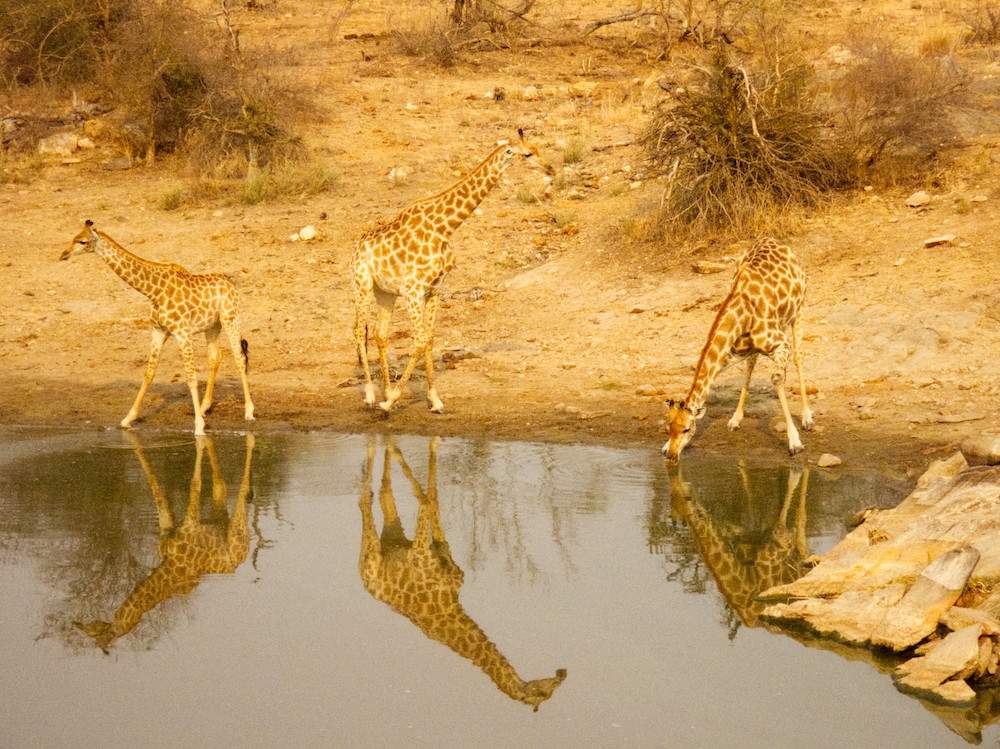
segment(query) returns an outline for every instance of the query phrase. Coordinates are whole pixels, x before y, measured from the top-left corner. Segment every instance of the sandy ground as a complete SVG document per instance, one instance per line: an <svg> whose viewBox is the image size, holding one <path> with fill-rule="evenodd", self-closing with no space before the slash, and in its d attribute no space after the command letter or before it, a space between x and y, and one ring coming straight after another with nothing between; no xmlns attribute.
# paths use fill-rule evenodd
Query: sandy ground
<svg viewBox="0 0 1000 749"><path fill-rule="evenodd" d="M397 54L384 39L343 39L385 23L377 13L359 10L334 27L322 3L300 2L292 14L244 14L244 34L269 34L302 47L296 65L313 77L328 109L307 136L312 147L341 171L340 186L320 196L262 205L190 204L169 213L158 208L160 195L183 180L171 158L121 172L103 168L115 155L109 143L48 166L36 182L0 186L4 234L0 276L0 423L114 429L132 403L148 358L147 302L93 256L57 261L87 218L140 256L231 274L243 293L243 333L249 341L256 431L295 430L381 431L660 448L664 440L665 399L686 394L696 359L743 246L691 249L628 245L617 227L661 195L662 183L646 178L637 137L658 94L642 84L665 67L596 37L578 47L537 47L479 55L476 62L441 71ZM871 468L913 476L972 436L1000 432L1000 314L995 229L998 223L997 140L994 132L976 134L959 164L931 191L933 202L917 210L904 204L913 188L868 192L806 220L795 234L779 238L793 247L809 274L805 351L817 429L802 435L806 452L790 458L773 419L779 412L767 362L760 363L742 429L732 434L725 427L743 377L739 366L719 377L704 421L688 450L757 462L806 464L832 452L849 468ZM447 408L440 416L427 410L421 377L389 417L363 409L353 342L348 259L358 237L376 222L457 180L519 126L565 174L565 186L537 202L524 202L524 189L544 196L542 176L516 165L452 239L459 265L446 282L436 341L450 361L438 363L438 388ZM175 344L168 344L136 429L192 429L192 410ZM242 393L228 354L208 430L244 430ZM408 323L397 310L391 349L398 358L409 352ZM564 147L576 137L588 144L580 163L563 165ZM727 263L726 271L705 275L692 271L694 258ZM578 81L595 82L607 93L584 99L569 88ZM395 166L414 170L402 185L386 177ZM307 224L319 232L310 242L290 238ZM956 238L929 248L924 240L948 234ZM509 93L501 102L484 95L500 87ZM792 412L798 415L798 397L789 389ZM533 85L537 99L517 94Z"/></svg>

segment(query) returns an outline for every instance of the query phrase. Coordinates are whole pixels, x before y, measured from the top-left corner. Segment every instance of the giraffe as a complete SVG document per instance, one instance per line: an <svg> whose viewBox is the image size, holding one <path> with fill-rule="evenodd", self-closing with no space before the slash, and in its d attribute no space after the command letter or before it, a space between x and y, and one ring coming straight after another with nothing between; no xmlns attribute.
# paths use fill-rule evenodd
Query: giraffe
<svg viewBox="0 0 1000 749"><path fill-rule="evenodd" d="M674 516L683 519L691 530L703 558L726 602L744 624L752 628L757 626L764 604L756 598L760 593L774 586L789 583L801 576L808 549L806 538L806 501L809 474L807 469L793 468L788 471L785 495L776 519L761 529L759 521L721 523L713 518L707 507L684 479L681 466L671 470L671 503ZM751 492L749 478L745 469L740 467L748 516L758 514L762 508ZM799 493L794 530L788 529L788 517L796 489Z"/></svg>
<svg viewBox="0 0 1000 749"><path fill-rule="evenodd" d="M801 421L803 430L812 431L814 423L807 397L801 356L802 318L806 280L800 265L789 247L780 245L773 239L767 239L747 252L739 261L730 293L722 303L712 324L698 363L689 393L682 402L669 401L669 438L662 448L669 466L678 464L680 453L694 435L697 421L706 413L704 405L713 382L731 355L747 359L746 377L735 411L728 423L729 431L737 430L742 420L745 400L756 361L760 353L773 359L778 370L771 376L785 418L790 455L795 455L804 449L791 416L784 391L785 372L790 348L798 371L802 408Z"/></svg>
<svg viewBox="0 0 1000 749"><path fill-rule="evenodd" d="M151 300L150 313L152 348L145 376L134 404L119 426L126 429L137 418L141 404L155 373L162 345L170 335L176 337L184 362L185 373L194 408L196 435L204 435L204 415L211 408L215 381L222 357L219 337L223 328L227 333L242 381L246 420L254 420L254 406L250 395L248 379L248 343L240 335L240 295L232 282L221 273L193 274L177 264L152 262L136 256L105 233L94 229L94 221L86 220L84 228L74 239L70 248L62 253L60 260L67 260L76 255L93 252L100 256L125 282ZM201 331L205 334L209 353L209 371L204 398L199 402L197 377L193 355L193 336Z"/></svg>
<svg viewBox="0 0 1000 749"><path fill-rule="evenodd" d="M532 706L536 712L541 703L550 698L568 673L560 668L554 677L525 682L476 623L464 610L459 601L459 592L465 574L452 559L449 546L440 525L436 485L436 460L439 438L432 438L430 445L428 487L425 494L390 436L385 444L383 471L379 502L383 517L382 537L377 533L372 512L372 475L376 452L375 436L370 434L364 480L359 505L362 516L362 539L359 570L364 587L370 594L410 620L429 638L440 642L481 668L505 695ZM397 461L411 485L419 504L417 524L412 542L406 539L396 509L390 475L393 458Z"/></svg>
<svg viewBox="0 0 1000 749"><path fill-rule="evenodd" d="M73 622L79 629L91 637L104 653L108 654L115 641L129 632L140 622L145 614L167 599L191 593L205 574L233 573L246 558L249 548L249 529L246 502L251 493L250 470L255 440L252 433L247 433L244 471L236 503L230 517L226 510L227 488L221 474L211 438L207 436L196 437L195 465L190 484L189 499L186 514L180 526L175 524L168 502L146 458L141 444L133 437L134 450L146 476L157 508L160 537L158 551L161 561L148 577L137 584L119 607L112 621ZM202 523L200 510L203 452L207 449L212 474L213 514L208 523Z"/></svg>
<svg viewBox="0 0 1000 749"><path fill-rule="evenodd" d="M441 284L446 276L455 266L455 258L448 244L449 237L472 213L497 183L516 155L524 156L532 165L552 175L553 169L542 161L536 148L525 141L520 129L516 143L502 143L463 179L437 195L414 202L402 210L392 222L376 227L361 237L350 260L355 314L354 335L365 378L365 406L374 409L377 400L367 355L368 314L374 297L376 310L375 337L379 355L385 398L378 406L387 414L395 405L421 356L425 359L428 401L432 412L442 413L444 406L435 389L433 378L433 338ZM396 301L401 295L412 326L413 349L407 367L395 385L391 386L387 355L388 329Z"/></svg>

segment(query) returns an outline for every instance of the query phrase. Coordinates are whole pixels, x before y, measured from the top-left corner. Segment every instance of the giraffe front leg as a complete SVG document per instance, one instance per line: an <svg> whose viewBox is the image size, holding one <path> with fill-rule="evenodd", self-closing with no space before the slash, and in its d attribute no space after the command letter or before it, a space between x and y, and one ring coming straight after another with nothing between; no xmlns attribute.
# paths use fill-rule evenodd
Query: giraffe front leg
<svg viewBox="0 0 1000 749"><path fill-rule="evenodd" d="M807 431L812 431L815 425L811 410L809 406L803 368L803 357L801 351L802 334L801 317L797 317L793 327L793 357L798 374L800 394L802 405L801 418L802 428Z"/></svg>
<svg viewBox="0 0 1000 749"><path fill-rule="evenodd" d="M433 413L443 413L444 405L437 393L434 383L433 341L439 297L435 295L428 300L426 307L426 320L427 342L424 350L425 368L427 383L427 397Z"/></svg>
<svg viewBox="0 0 1000 749"><path fill-rule="evenodd" d="M737 407L727 425L729 431L734 431L739 428L744 415L744 405L752 375L757 360L758 354L754 353L749 356L747 363L746 378L738 400Z"/></svg>
<svg viewBox="0 0 1000 749"><path fill-rule="evenodd" d="M161 349L169 333L160 327L153 326L151 330L152 340L150 358L142 385L133 406L127 415L120 423L121 428L128 428L137 417L142 402L155 374Z"/></svg>
<svg viewBox="0 0 1000 749"><path fill-rule="evenodd" d="M797 430L792 419L785 392L784 386L789 348L787 337L782 334L777 339L777 343L772 357L778 369L772 376L772 382L775 386L785 421L788 438L789 455L795 455L804 449Z"/></svg>

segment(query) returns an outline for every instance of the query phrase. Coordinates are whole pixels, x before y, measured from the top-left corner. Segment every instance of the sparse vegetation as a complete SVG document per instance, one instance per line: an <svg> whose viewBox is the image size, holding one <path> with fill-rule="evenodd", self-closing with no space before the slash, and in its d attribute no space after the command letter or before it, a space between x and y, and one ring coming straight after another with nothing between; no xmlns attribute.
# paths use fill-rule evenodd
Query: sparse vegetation
<svg viewBox="0 0 1000 749"><path fill-rule="evenodd" d="M176 184L160 195L159 205L162 210L167 211L177 210L182 204L184 196L184 188Z"/></svg>
<svg viewBox="0 0 1000 749"><path fill-rule="evenodd" d="M585 140L579 137L574 137L568 142L563 150L563 161L567 164L575 164L581 161L587 149L587 144Z"/></svg>
<svg viewBox="0 0 1000 749"><path fill-rule="evenodd" d="M219 24L208 25L182 4L137 0L10 0L0 10L0 89L10 99L73 97L81 116L111 112L102 118L109 137L130 156L150 160L167 151L183 154L198 179L243 179L259 170L304 155L302 144L292 131L296 118L307 109L293 86L284 82L268 64L273 55L265 49L253 49L244 55L238 30L232 26L225 1ZM33 134L22 128L18 146L29 152L47 131L41 127ZM318 183L329 186L332 182L324 177Z"/></svg>

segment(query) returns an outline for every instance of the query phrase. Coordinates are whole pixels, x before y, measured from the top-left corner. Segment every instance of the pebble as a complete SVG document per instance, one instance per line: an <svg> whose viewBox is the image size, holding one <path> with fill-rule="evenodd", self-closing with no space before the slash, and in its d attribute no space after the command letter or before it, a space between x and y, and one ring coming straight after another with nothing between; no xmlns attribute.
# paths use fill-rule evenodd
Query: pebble
<svg viewBox="0 0 1000 749"><path fill-rule="evenodd" d="M905 204L910 207L920 207L929 203L933 199L931 195L925 191L919 191L912 194L906 199Z"/></svg>
<svg viewBox="0 0 1000 749"><path fill-rule="evenodd" d="M818 459L816 463L818 467L834 467L842 464L842 460L837 456L827 453L823 453Z"/></svg>

